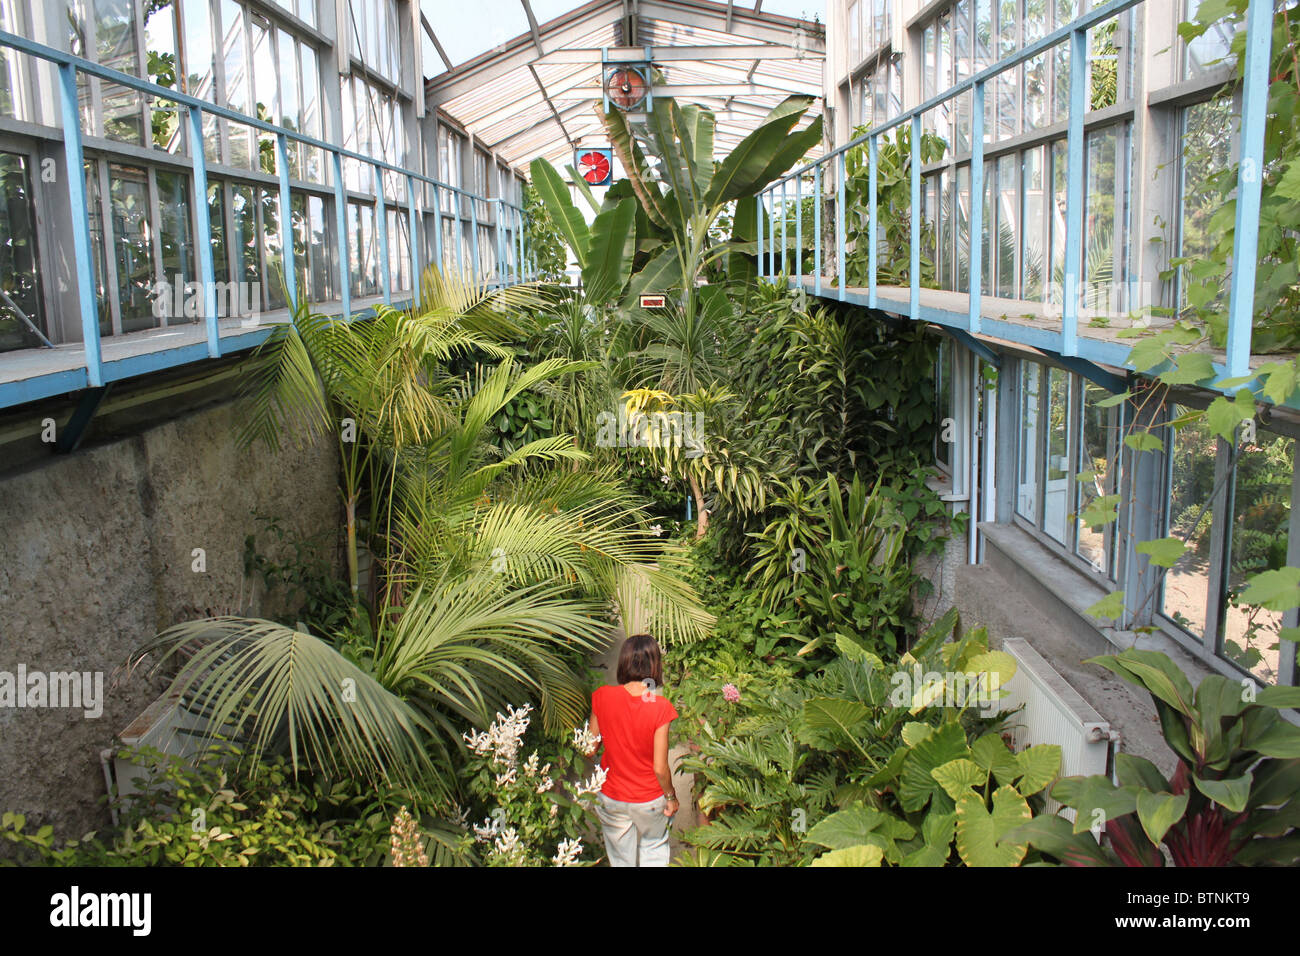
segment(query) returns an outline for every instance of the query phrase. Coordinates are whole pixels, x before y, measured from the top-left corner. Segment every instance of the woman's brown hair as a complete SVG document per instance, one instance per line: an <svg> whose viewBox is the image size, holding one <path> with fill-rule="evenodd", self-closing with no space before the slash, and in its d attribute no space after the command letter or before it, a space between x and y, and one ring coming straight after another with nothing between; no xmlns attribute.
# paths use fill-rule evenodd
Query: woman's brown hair
<svg viewBox="0 0 1300 956"><path fill-rule="evenodd" d="M651 635L642 633L629 636L622 645L617 666L617 679L619 683L653 680L655 687L663 686L662 665L660 649L656 641Z"/></svg>

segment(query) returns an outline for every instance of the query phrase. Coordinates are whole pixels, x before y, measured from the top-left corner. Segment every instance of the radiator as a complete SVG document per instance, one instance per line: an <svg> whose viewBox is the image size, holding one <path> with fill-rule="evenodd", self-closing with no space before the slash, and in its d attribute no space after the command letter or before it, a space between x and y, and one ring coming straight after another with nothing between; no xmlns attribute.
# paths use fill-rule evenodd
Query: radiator
<svg viewBox="0 0 1300 956"><path fill-rule="evenodd" d="M1003 711L1022 709L1010 717L1006 726L1012 737L1017 750L1036 744L1056 744L1062 749L1061 776L1098 775L1107 774L1112 744L1111 725L1024 639L1006 639L1001 649L1016 659L1017 673L1004 687L1008 694L999 702ZM1055 814L1062 805L1047 797L1046 812ZM1063 814L1073 819L1074 811L1066 809Z"/></svg>

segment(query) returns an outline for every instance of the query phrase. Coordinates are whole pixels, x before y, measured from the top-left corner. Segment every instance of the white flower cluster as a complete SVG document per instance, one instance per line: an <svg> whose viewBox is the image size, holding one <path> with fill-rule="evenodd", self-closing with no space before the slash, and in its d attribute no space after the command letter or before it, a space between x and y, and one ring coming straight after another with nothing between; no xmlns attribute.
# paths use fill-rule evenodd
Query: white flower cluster
<svg viewBox="0 0 1300 956"><path fill-rule="evenodd" d="M593 795L599 793L607 777L607 773L604 769L597 767L588 779L578 784L574 790L574 795L580 798L584 796Z"/></svg>
<svg viewBox="0 0 1300 956"><path fill-rule="evenodd" d="M580 837L572 840L562 840L558 846L556 855L551 858L551 862L558 867L564 867L576 865L583 848Z"/></svg>
<svg viewBox="0 0 1300 956"><path fill-rule="evenodd" d="M590 723L588 719L581 728L575 728L573 734L573 747L585 756L589 757L593 755L601 741L601 735L590 733Z"/></svg>
<svg viewBox="0 0 1300 956"><path fill-rule="evenodd" d="M497 713L496 718L487 730L479 733L469 733L462 735L472 751L481 756L491 754L494 761L508 768L515 768L521 743L530 721L531 704L525 704L519 708L508 706L508 715Z"/></svg>
<svg viewBox="0 0 1300 956"><path fill-rule="evenodd" d="M501 831L495 840L492 852L497 855L509 857L521 849L516 828L510 827Z"/></svg>
<svg viewBox="0 0 1300 956"><path fill-rule="evenodd" d="M551 766L550 762L539 767L540 762L538 752L534 751L524 766L524 773L527 778L538 778L536 793L541 794L550 791L554 786L554 781L550 774Z"/></svg>

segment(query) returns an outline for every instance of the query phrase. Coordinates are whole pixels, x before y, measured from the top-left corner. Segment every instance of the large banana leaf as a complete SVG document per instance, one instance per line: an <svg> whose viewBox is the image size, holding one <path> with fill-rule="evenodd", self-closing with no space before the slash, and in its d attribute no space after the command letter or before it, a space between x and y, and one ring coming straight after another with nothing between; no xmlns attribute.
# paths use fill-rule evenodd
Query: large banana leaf
<svg viewBox="0 0 1300 956"><path fill-rule="evenodd" d="M590 240L590 233L584 218L573 203L566 184L551 164L543 158L536 158L531 165L532 184L561 232L565 241L581 266L585 267Z"/></svg>
<svg viewBox="0 0 1300 956"><path fill-rule="evenodd" d="M783 169L805 152L811 144L806 132L790 136L792 130L812 104L814 98L804 95L790 96L771 111L760 126L745 137L719 165L705 200L710 205L733 200L752 195L772 178L771 169L777 156L788 156L792 147L786 147L787 138L797 140L802 147ZM821 136L820 123L813 123L817 128L816 142Z"/></svg>
<svg viewBox="0 0 1300 956"><path fill-rule="evenodd" d="M601 118L633 191L650 221L661 228L672 229L676 227L676 217L669 212L665 199L653 178L643 150L631 130L623 113L616 109L605 113L598 105L597 113Z"/></svg>
<svg viewBox="0 0 1300 956"><path fill-rule="evenodd" d="M680 107L671 97L658 100L647 125L654 151L661 163L661 173L669 189L668 197L672 200L680 223L685 223L704 205L704 197L713 178L714 164L712 156L715 121L712 113L695 106Z"/></svg>
<svg viewBox="0 0 1300 956"><path fill-rule="evenodd" d="M651 259L644 268L632 276L624 302L625 307L631 308L637 305L639 295L665 293L681 287L682 282L680 262L676 246L669 246L660 249Z"/></svg>
<svg viewBox="0 0 1300 956"><path fill-rule="evenodd" d="M610 209L602 211L595 217L590 230L590 243L582 273L584 285L591 301L599 302L615 298L621 293L629 278L635 250L636 201L628 197Z"/></svg>

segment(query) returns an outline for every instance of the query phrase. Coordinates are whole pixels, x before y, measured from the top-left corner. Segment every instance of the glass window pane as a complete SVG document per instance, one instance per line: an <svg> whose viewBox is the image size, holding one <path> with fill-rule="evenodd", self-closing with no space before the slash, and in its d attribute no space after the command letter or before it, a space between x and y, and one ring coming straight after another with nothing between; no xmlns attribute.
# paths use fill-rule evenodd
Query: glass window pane
<svg viewBox="0 0 1300 956"><path fill-rule="evenodd" d="M265 299L272 309L286 306L283 246L280 223L280 206L278 189L263 189L259 190L261 201L261 211L262 245L265 258Z"/></svg>
<svg viewBox="0 0 1300 956"><path fill-rule="evenodd" d="M1184 55L1184 77L1189 78L1219 67L1225 62L1229 62L1232 39L1236 31L1244 28L1244 22L1232 24L1220 19L1212 27L1199 37L1186 44ZM1187 21L1193 20L1202 0L1186 0L1186 15L1182 18Z"/></svg>
<svg viewBox="0 0 1300 956"><path fill-rule="evenodd" d="M1215 186L1216 179L1223 175L1232 175L1232 146L1236 123L1231 99L1224 97L1189 106L1183 112L1183 153L1178 255L1193 261L1207 257L1222 237L1209 231L1210 218L1220 209L1221 195ZM1217 276L1210 281L1196 284L1198 292L1209 302L1221 297L1224 285ZM1194 282L1185 269L1179 266L1179 290L1180 306L1188 303L1189 288Z"/></svg>
<svg viewBox="0 0 1300 956"><path fill-rule="evenodd" d="M1182 539L1189 548L1164 577L1161 609L1164 615L1182 626L1197 638L1204 638L1209 590L1209 572L1213 510L1210 506L1214 484L1217 443L1204 418L1200 417L1175 431L1172 442L1171 482L1168 511L1165 517L1166 534ZM1183 416L1189 409L1174 405L1171 413L1175 418Z"/></svg>
<svg viewBox="0 0 1300 956"><path fill-rule="evenodd" d="M249 101L250 91L242 8L232 0L223 0L221 11L223 74L226 105L247 114L250 110ZM242 124L223 121L229 138L229 165L249 169L252 157L249 137L251 130Z"/></svg>
<svg viewBox="0 0 1300 956"><path fill-rule="evenodd" d="M113 311L108 295L106 256L108 243L102 211L102 194L100 168L99 162L91 161L84 164L87 183L87 206L91 244L94 255L95 279L95 291L100 334L106 336L113 334Z"/></svg>
<svg viewBox="0 0 1300 956"><path fill-rule="evenodd" d="M957 167L956 176L957 245L956 250L956 289L960 291L966 290L970 282L969 268L970 264L970 165Z"/></svg>
<svg viewBox="0 0 1300 956"><path fill-rule="evenodd" d="M1086 151L1087 173L1085 192L1083 262L1084 304L1092 309L1110 310L1118 306L1117 285L1123 278L1122 272L1117 275L1117 264L1122 262L1121 248L1125 238L1124 205L1125 199L1124 180L1119 166L1120 148L1120 135L1117 127L1110 127L1088 134Z"/></svg>
<svg viewBox="0 0 1300 956"><path fill-rule="evenodd" d="M0 351L39 346L43 344L31 326L48 336L40 284L39 263L36 242L35 213L28 157L10 152L0 152L0 290L5 294L0 299Z"/></svg>
<svg viewBox="0 0 1300 956"><path fill-rule="evenodd" d="M1038 520L1038 473L1040 438L1040 394L1042 367L1035 362L1021 361L1021 423L1019 440L1016 512L1036 525Z"/></svg>
<svg viewBox="0 0 1300 956"><path fill-rule="evenodd" d="M160 240L162 260L160 278L172 288L184 288L186 284L195 280L194 249L191 227L190 192L190 180L187 175L159 170L154 172L159 202ZM167 317L167 325L198 321L201 310L190 305L190 295L185 295L185 307L179 315L172 308ZM203 301L200 294L193 297L194 306Z"/></svg>
<svg viewBox="0 0 1300 956"><path fill-rule="evenodd" d="M1088 64L1089 78L1089 109L1097 110L1115 105L1119 99L1118 81L1119 51L1116 42L1118 27L1118 18L1111 18L1088 31L1089 60Z"/></svg>
<svg viewBox="0 0 1300 956"><path fill-rule="evenodd" d="M122 331L126 332L153 327L158 323L154 315L152 291L155 278L146 170L141 168L110 164L109 172L111 222Z"/></svg>
<svg viewBox="0 0 1300 956"><path fill-rule="evenodd" d="M136 11L134 0L96 0L94 6L96 47L94 59L101 64L134 76L140 76L140 62L135 15ZM140 145L145 144L140 92L102 80L101 90L103 125L102 134L107 138Z"/></svg>
<svg viewBox="0 0 1300 956"><path fill-rule="evenodd" d="M1078 491L1076 514L1076 552L1098 571L1114 577L1113 557L1116 526L1114 522L1094 528L1087 526L1079 517L1095 499L1119 493L1118 471L1122 438L1121 410L1119 406L1100 407L1098 403L1111 397L1109 391L1086 380L1083 384L1084 416L1080 447L1080 465L1076 483Z"/></svg>
<svg viewBox="0 0 1300 956"><path fill-rule="evenodd" d="M1024 152L1022 201L1023 215L1021 233L1021 269L1022 275L1021 298L1033 301L1042 300L1044 285L1043 277L1046 246L1044 175L1044 147L1037 147Z"/></svg>
<svg viewBox="0 0 1300 956"><path fill-rule="evenodd" d="M230 279L230 273L226 242L225 203L225 189L219 181L209 181L208 194L210 237L213 258L214 280L226 284Z"/></svg>
<svg viewBox="0 0 1300 956"><path fill-rule="evenodd" d="M849 5L847 9L849 68L855 67L861 60L862 56L860 33L859 5L855 1Z"/></svg>
<svg viewBox="0 0 1300 956"><path fill-rule="evenodd" d="M1063 303L1066 227L1067 158L1067 146L1065 140L1057 140L1051 144L1051 163L1052 197L1049 212L1049 225L1051 248L1051 269L1047 300L1058 306Z"/></svg>
<svg viewBox="0 0 1300 956"><path fill-rule="evenodd" d="M1235 600L1250 576L1263 572L1287 566L1288 532L1295 446L1294 439L1260 426L1253 441L1243 441L1234 476L1233 521L1228 579L1229 601L1224 620L1222 654L1266 684L1278 681L1279 654L1278 631L1282 625L1282 613L1261 608L1238 606Z"/></svg>
<svg viewBox="0 0 1300 956"><path fill-rule="evenodd" d="M999 157L997 164L998 186L997 217L997 272L996 295L1013 299L1016 295L1016 259L1019 209L1018 196L1019 162L1016 154Z"/></svg>
<svg viewBox="0 0 1300 956"><path fill-rule="evenodd" d="M242 184L233 184L230 191L233 228L230 244L234 267L231 277L232 281L243 283L247 291L241 293L241 301L251 301L255 308L260 308L264 278L260 258L260 244L257 232L255 197L253 187Z"/></svg>
<svg viewBox="0 0 1300 956"><path fill-rule="evenodd" d="M1047 456L1044 469L1044 531L1063 544L1066 540L1067 516L1070 511L1070 492L1071 473L1068 454L1074 425L1074 411L1071 390L1071 377L1069 373L1057 368L1048 368L1048 413Z"/></svg>

